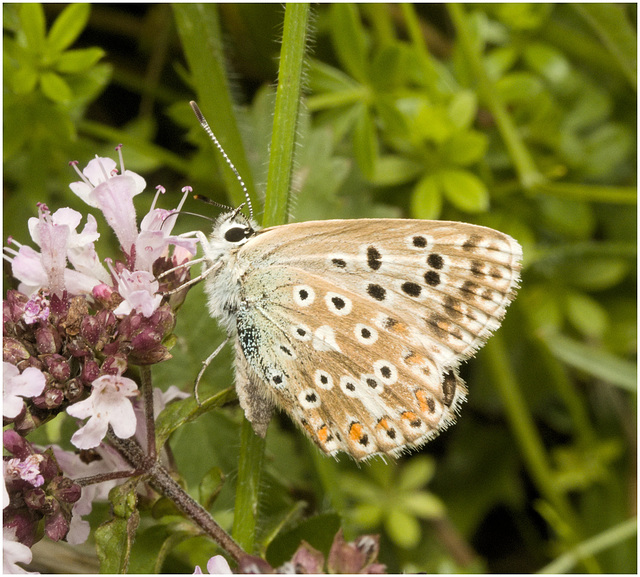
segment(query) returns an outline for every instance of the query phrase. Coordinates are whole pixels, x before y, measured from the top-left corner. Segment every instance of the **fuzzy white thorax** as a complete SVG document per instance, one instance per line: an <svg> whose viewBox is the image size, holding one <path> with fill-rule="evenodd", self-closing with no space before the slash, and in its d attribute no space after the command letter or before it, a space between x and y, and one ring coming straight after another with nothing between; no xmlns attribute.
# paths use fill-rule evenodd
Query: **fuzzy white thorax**
<svg viewBox="0 0 640 577"><path fill-rule="evenodd" d="M212 232L207 239L202 235L201 242L206 265L205 270L216 268L213 272L206 277L204 290L208 298L208 306L211 316L218 319L230 335L235 332L235 313L241 304L243 296L241 279L245 272L245 266L238 258L238 253L241 248L255 233L260 228L255 222L237 211L223 214L215 221Z"/></svg>

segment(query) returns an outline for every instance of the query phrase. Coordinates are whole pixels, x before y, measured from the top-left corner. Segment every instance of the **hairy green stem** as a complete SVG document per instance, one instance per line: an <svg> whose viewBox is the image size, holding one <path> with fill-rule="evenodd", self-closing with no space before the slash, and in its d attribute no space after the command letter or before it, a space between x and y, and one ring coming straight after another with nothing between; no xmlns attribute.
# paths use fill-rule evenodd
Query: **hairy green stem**
<svg viewBox="0 0 640 577"><path fill-rule="evenodd" d="M265 226L284 224L287 218L297 121L302 83L304 50L306 46L309 4L287 4L286 8L274 118L263 224ZM259 498L259 488L262 471L265 444L263 439L255 435L247 419L243 421L234 522L232 534L246 550L253 551Z"/></svg>
<svg viewBox="0 0 640 577"><path fill-rule="evenodd" d="M304 56L306 47L310 5L301 3L291 3L286 6L278 82L274 115L274 123L271 143L263 225L270 226L285 223L288 215L289 196L293 169L293 161L298 117L303 79Z"/></svg>

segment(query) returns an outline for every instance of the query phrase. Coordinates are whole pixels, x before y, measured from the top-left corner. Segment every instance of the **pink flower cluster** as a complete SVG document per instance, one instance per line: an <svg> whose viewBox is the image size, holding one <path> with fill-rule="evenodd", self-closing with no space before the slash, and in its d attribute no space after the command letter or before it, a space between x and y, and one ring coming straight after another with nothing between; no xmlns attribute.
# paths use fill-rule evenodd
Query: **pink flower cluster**
<svg viewBox="0 0 640 577"><path fill-rule="evenodd" d="M176 210L166 210L154 207L163 188L159 186L150 211L143 218L138 229L133 199L145 189L145 179L125 168L119 146L120 171L113 159L95 157L81 173L72 163L81 180L70 184L71 190L90 206L99 209L119 240L123 255L122 261L100 260L94 245L99 236L97 220L89 214L81 227L83 215L68 207L51 212L45 204L38 204L38 217L29 219L29 233L38 250L10 238L2 256L11 263L12 273L19 282L18 290L10 290L3 302L3 422L14 427L5 432L5 449L8 440L16 452L5 460L5 559L15 560L4 565L5 572L23 571L15 562L28 562L30 557L21 547L32 545L38 533L36 526L43 518L49 535L78 543L87 538L88 526L80 517L90 511L92 498L107 496L91 486L82 490L64 475L95 474L129 466L122 458L115 458L102 442L109 428L121 439L132 437L140 427L139 413L134 404L138 395L137 383L125 374L130 364L149 365L171 357L163 343L175 325L174 311L185 295L178 293L163 303L163 293L182 285L190 276L185 266L158 279L161 274L187 262L196 253L196 239L172 234L178 213L191 189L187 186ZM85 467L77 457L58 448L44 453L31 446L24 436L61 411L85 423L71 437L71 443L81 450L97 450L102 466ZM44 504L58 503L53 519ZM175 389L169 399L182 395Z"/></svg>

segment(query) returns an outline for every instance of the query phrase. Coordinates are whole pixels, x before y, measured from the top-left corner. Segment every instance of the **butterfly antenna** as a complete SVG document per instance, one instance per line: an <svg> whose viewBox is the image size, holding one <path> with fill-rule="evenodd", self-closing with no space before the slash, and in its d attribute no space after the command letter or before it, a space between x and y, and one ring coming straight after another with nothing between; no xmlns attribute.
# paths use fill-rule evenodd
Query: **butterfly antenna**
<svg viewBox="0 0 640 577"><path fill-rule="evenodd" d="M233 211L234 208L217 202L204 195L196 194L192 197L195 199L206 203L226 210Z"/></svg>
<svg viewBox="0 0 640 577"><path fill-rule="evenodd" d="M230 159L210 127L195 101L190 101L190 104L200 124L205 130L235 175L243 190L248 206L251 220L253 218L253 211L252 206L247 188L243 180L235 166Z"/></svg>

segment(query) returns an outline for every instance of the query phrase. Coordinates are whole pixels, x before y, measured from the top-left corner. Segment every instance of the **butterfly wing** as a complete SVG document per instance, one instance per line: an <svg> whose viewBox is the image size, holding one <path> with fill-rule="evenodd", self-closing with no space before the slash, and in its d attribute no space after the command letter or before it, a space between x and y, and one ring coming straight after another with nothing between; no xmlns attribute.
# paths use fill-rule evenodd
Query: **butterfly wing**
<svg viewBox="0 0 640 577"><path fill-rule="evenodd" d="M238 260L244 296L237 318L239 344L248 366L271 394L274 401L289 413L326 453L344 450L359 459L378 453L396 454L406 448L420 446L452 422L466 391L456 372L460 362L476 351L499 325L518 282L521 253L519 245L507 235L482 227L458 223L405 220L344 220L293 224L262 231L239 251Z"/></svg>

